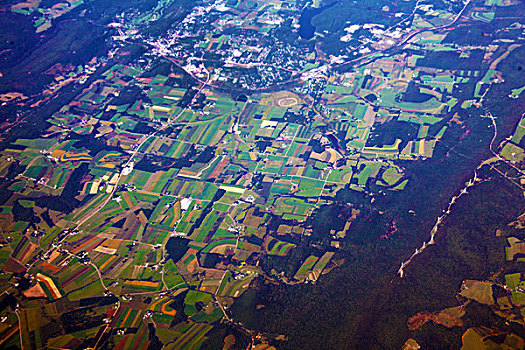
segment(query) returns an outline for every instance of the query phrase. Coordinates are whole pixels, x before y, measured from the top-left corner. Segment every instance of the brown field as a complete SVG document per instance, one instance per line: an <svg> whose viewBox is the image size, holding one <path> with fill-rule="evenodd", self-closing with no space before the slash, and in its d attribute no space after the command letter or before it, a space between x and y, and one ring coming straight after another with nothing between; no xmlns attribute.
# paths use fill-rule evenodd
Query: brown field
<svg viewBox="0 0 525 350"><path fill-rule="evenodd" d="M325 162L334 163L339 159L343 157L334 149L329 149L320 154L313 151L311 155L311 158Z"/></svg>
<svg viewBox="0 0 525 350"><path fill-rule="evenodd" d="M51 156L55 158L59 158L63 156L66 152L63 150L57 150L59 149L55 150L51 153Z"/></svg>
<svg viewBox="0 0 525 350"><path fill-rule="evenodd" d="M171 299L170 301L169 299L168 301L164 303L161 307L161 310L163 314L171 315L175 315L176 314L176 310L171 309L171 306L169 311L168 308L167 310L168 305L172 303Z"/></svg>
<svg viewBox="0 0 525 350"><path fill-rule="evenodd" d="M103 242L102 242L101 246L112 249L118 249L118 248L123 240L117 239L107 239Z"/></svg>
<svg viewBox="0 0 525 350"><path fill-rule="evenodd" d="M421 348L420 346L414 339L410 338L405 343L402 348L402 350L417 350Z"/></svg>
<svg viewBox="0 0 525 350"><path fill-rule="evenodd" d="M224 255L228 249L234 250L236 247L235 245L229 244L223 244L225 245L220 245L215 247L210 250L210 253L218 253Z"/></svg>
<svg viewBox="0 0 525 350"><path fill-rule="evenodd" d="M103 164L97 165L100 167L109 169L113 169L117 166L115 164L111 163L105 163L107 164Z"/></svg>
<svg viewBox="0 0 525 350"><path fill-rule="evenodd" d="M457 307L448 308L441 311L435 312L430 312L424 311L417 314L409 318L407 322L407 326L409 330L416 330L423 326L426 322L431 321L435 324L443 325L448 328L451 328L455 326L463 327L463 322L461 319L465 314L465 307L469 302L468 300L465 304Z"/></svg>
<svg viewBox="0 0 525 350"><path fill-rule="evenodd" d="M125 284L129 285L140 286L156 288L159 284L160 282L145 281L135 280L127 280L126 279Z"/></svg>
<svg viewBox="0 0 525 350"><path fill-rule="evenodd" d="M58 150L54 150L51 154L52 157L59 159L60 162L79 161L86 160L84 161L89 161L93 158L86 152L76 153L70 153L63 150L57 149Z"/></svg>
<svg viewBox="0 0 525 350"><path fill-rule="evenodd" d="M0 102L8 102L17 98L19 98L23 100L29 98L18 92L8 92L10 93L1 94L0 97Z"/></svg>
<svg viewBox="0 0 525 350"><path fill-rule="evenodd" d="M276 350L276 348L267 344L259 344L254 347L254 350Z"/></svg>
<svg viewBox="0 0 525 350"><path fill-rule="evenodd" d="M493 283L489 282L480 281L472 280L465 280L462 285L460 295L469 299L474 300L482 304L491 305L495 304L493 296L492 287Z"/></svg>
<svg viewBox="0 0 525 350"><path fill-rule="evenodd" d="M29 245L18 259L22 264L26 264L29 259L33 254L38 247L39 249L39 246L30 242Z"/></svg>
<svg viewBox="0 0 525 350"><path fill-rule="evenodd" d="M52 273L54 274L55 273L60 269L54 265L50 264L46 262L42 262L40 266L42 268L45 270L47 270Z"/></svg>
<svg viewBox="0 0 525 350"><path fill-rule="evenodd" d="M199 287L199 290L206 293L215 294L218 288L218 286L216 285L201 285L203 286Z"/></svg>
<svg viewBox="0 0 525 350"><path fill-rule="evenodd" d="M46 276L39 273L37 273L36 277L38 281L39 281L45 284L50 291L53 297L53 298L58 299L62 297L61 293L60 292L52 279Z"/></svg>
<svg viewBox="0 0 525 350"><path fill-rule="evenodd" d="M254 210L255 209L251 208L247 211L245 218L243 222L244 225L249 226L254 228L258 228L261 224L263 220L262 216L253 216Z"/></svg>
<svg viewBox="0 0 525 350"><path fill-rule="evenodd" d="M198 262L196 257L189 263L188 264L186 268L187 268L188 272L192 273L196 270L198 266Z"/></svg>
<svg viewBox="0 0 525 350"><path fill-rule="evenodd" d="M82 244L72 249L71 252L75 254L81 250L85 248L91 244L95 241L99 239L100 238L96 236L92 236L92 237L83 242ZM97 247L91 247L91 250L95 248Z"/></svg>
<svg viewBox="0 0 525 350"><path fill-rule="evenodd" d="M56 258L60 256L60 252L59 252L55 250L55 252L54 250L46 261L48 263L52 263Z"/></svg>
<svg viewBox="0 0 525 350"><path fill-rule="evenodd" d="M25 297L30 298L46 297L46 295L43 289L40 285L41 284L36 284L36 285L30 288L26 291L23 293Z"/></svg>
<svg viewBox="0 0 525 350"><path fill-rule="evenodd" d="M26 267L16 260L11 257L10 256L6 263L2 269L5 272L12 272L10 273L17 272L24 272L26 271Z"/></svg>
<svg viewBox="0 0 525 350"><path fill-rule="evenodd" d="M23 1L13 5L11 7L12 10L21 9L26 9L30 10L38 8L39 4L40 4L41 0L30 0L26 1Z"/></svg>
<svg viewBox="0 0 525 350"><path fill-rule="evenodd" d="M152 310L151 311L155 310L155 307L159 304L166 301L168 298L169 297L164 297L155 302L151 304L148 308L148 310Z"/></svg>
<svg viewBox="0 0 525 350"><path fill-rule="evenodd" d="M113 256L110 258L104 263L100 266L100 270L102 270L110 263L115 259L116 259L116 256Z"/></svg>

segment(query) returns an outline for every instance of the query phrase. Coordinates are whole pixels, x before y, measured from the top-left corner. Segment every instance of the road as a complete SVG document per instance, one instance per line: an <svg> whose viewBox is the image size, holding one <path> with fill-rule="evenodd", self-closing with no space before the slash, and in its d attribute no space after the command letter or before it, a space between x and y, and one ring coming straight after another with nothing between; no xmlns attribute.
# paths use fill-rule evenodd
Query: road
<svg viewBox="0 0 525 350"><path fill-rule="evenodd" d="M454 26L464 14L472 0L468 0L452 22L444 25L427 28L422 28L408 34L399 42L394 46L381 50L376 50L353 59L348 59L343 62L334 64L330 63L324 65L303 73L296 72L297 74L290 79L268 86L255 89L250 89L246 88L242 89L231 87L226 88L222 86L210 83L209 80L205 82L193 72L188 70L175 59L168 56L161 56L187 73L194 79L202 84L206 83L207 86L220 90L234 91L248 93L260 93L275 90L291 84L294 84L320 74L325 73L330 70L339 69L348 65L355 66L370 58L375 59L376 54L386 53L395 49L400 48L407 43L410 39L419 34L426 31L432 31L444 29ZM392 29L414 16L419 6L420 0L418 0L412 12L406 17L399 22L386 29ZM365 45L363 43L354 49L357 51ZM201 57L201 62L205 61Z"/></svg>
<svg viewBox="0 0 525 350"><path fill-rule="evenodd" d="M206 80L202 81L200 88L192 99L179 113L175 118L169 122L165 123L158 129L154 132L150 134L142 140L129 156L129 157L123 168L131 166L134 159L138 154L140 149L150 138L163 131L175 122L186 110L195 101L197 97L208 84L210 77L209 71L204 68L206 72ZM86 216L75 224L70 230L81 229L79 228L101 210L110 201L117 190L123 175L123 170L119 174L116 184L108 196L102 203L92 210L90 214ZM41 252L42 256L50 256L55 250L59 249L60 245L69 237L68 233L57 242L51 245L51 247L47 250ZM104 289L108 290L104 283L102 275L97 266L90 262L90 265L95 268L101 283ZM27 267L28 272L39 259L35 259L35 261ZM163 276L163 270L162 272L162 278L164 287L166 287ZM22 339L22 332L20 329L21 344L23 344ZM68 255L75 256L73 253L67 252ZM161 255L164 256L164 250Z"/></svg>
<svg viewBox="0 0 525 350"><path fill-rule="evenodd" d="M398 273L401 278L403 278L405 273L404 270L405 267L410 264L415 257L420 254L427 248L435 243L435 237L438 231L439 227L442 223L445 218L451 213L454 205L458 199L468 193L468 189L476 184L479 180L478 174L474 170L474 175L465 186L464 188L460 190L458 194L453 196L449 202L447 206L446 210L443 210L442 215L438 217L430 233L430 237L429 242L425 241L420 248L417 248L413 254L405 261L401 265L397 273Z"/></svg>
<svg viewBox="0 0 525 350"><path fill-rule="evenodd" d="M477 171L484 165L487 159L482 161L474 171L474 176L469 181L464 188L460 190L458 194L452 197L446 209L441 216L438 217L430 233L430 240L426 242L412 254L409 259L403 262L398 272L399 275L402 279L405 273L404 268L412 261L414 257L420 254L429 246L435 243L434 239L443 220L452 212L453 206L459 198L468 193L468 188L473 186L480 180L478 176ZM498 131L495 119L489 112L483 117L491 119L493 130L493 136L489 145L489 149L494 156L499 160L510 166L524 176L525 172L520 169L496 152L493 145L498 136ZM492 167L492 169L521 189L521 190L525 191L525 187L508 176L496 167ZM481 97L479 101L480 105L491 87L489 86Z"/></svg>
<svg viewBox="0 0 525 350"><path fill-rule="evenodd" d="M182 67L175 59L168 57L164 57L168 60L185 71L201 84L197 92L189 103L170 121L164 124L154 132L143 138L129 156L128 160L124 163L124 168L132 167L135 158L139 153L142 146L151 139L177 121L188 108L194 103L196 99L203 90L208 87L222 89L222 87L210 83L210 74L202 62L202 66L206 74L206 78L204 79L189 71ZM399 273L402 278L404 274L404 269L412 260L415 256L419 254L430 245L434 244L434 238L439 226L442 221L451 211L452 207L456 200L467 193L467 188L473 185L478 180L477 173L474 171L474 177L458 195L452 198L444 214L438 218L434 227L431 232L430 240L426 242L406 261L401 266ZM123 176L123 171L121 171L118 176L116 184L105 200L79 221L75 223L76 229L79 229L111 201L118 188ZM413 37L424 31L431 31L445 29L454 26L465 12L471 0L469 0L451 23L446 25L420 29L409 34L398 43L395 47L400 47L407 43ZM389 51L391 48L383 50L378 50L354 59L350 59L344 62L336 64L328 64L319 69L319 72L325 72L348 65L356 65L377 54ZM288 80L265 88L257 89L257 92L272 90L286 85L298 82L309 75L301 74L296 72L297 75ZM493 143L497 135L497 127L493 117L490 116L494 126L495 134L490 146L491 150L497 157L522 173L519 169L502 158L497 153L493 151ZM49 255L61 245L70 235L65 235L62 239L44 253L44 255ZM98 275L100 281L104 289L108 290L104 283L102 275L97 266L90 262L90 265L94 267ZM213 296L223 312L225 317L228 321L232 322L221 303ZM396 25L403 23L415 14L419 4L419 0L411 14ZM97 340L94 349L98 346L100 340L109 327L109 323ZM164 280L164 268L162 271L162 281L164 290L169 290ZM22 332L20 329L21 344L23 348ZM246 91L246 89L231 89L239 91ZM164 258L164 249L161 255ZM16 312L17 317L19 317L17 309ZM70 256L75 254L68 253ZM246 330L240 323L239 325ZM240 141L244 141L240 137ZM35 264L33 263L29 268Z"/></svg>
<svg viewBox="0 0 525 350"><path fill-rule="evenodd" d="M176 122L179 117L184 113L189 105L190 107L202 91L208 84L210 77L209 71L205 69L207 77L205 81L200 81L201 85L199 89L190 102L170 121L165 123L159 128L155 131L146 137L138 144L129 157L128 161L123 165L123 168L127 168L132 166L134 159L137 155L142 147L148 140L167 128ZM116 183L107 199L101 203L98 207L93 210L90 215L86 216L80 221L75 224L78 229L94 215L100 211L112 198L114 194L117 190L124 171L120 171L119 175Z"/></svg>

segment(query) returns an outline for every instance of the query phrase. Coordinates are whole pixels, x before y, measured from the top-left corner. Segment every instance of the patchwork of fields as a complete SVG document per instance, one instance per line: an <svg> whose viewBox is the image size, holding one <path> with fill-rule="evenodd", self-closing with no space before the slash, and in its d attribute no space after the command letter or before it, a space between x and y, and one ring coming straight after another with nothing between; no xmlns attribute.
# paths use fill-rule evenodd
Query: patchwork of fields
<svg viewBox="0 0 525 350"><path fill-rule="evenodd" d="M253 286L265 283L312 284L361 249L362 241L372 245L396 238L396 220L373 205L384 196L401 194L418 180L407 169L456 152L454 143L469 135L472 114L489 123L483 104L487 92L510 79L505 70L506 60L522 57L524 24L510 23L508 10L519 4L513 0L490 0L460 7L447 1L440 5L428 1L378 2L373 15L354 4L277 0L189 1L163 0L136 4L133 0L125 11L103 2L98 10L85 1L69 1L51 6L45 1L18 1L4 9L14 16L24 16L30 32L46 37L76 16L105 30L106 50L84 62L56 63L40 71L50 78L39 95L11 91L0 95L2 105L45 110L44 129L13 140L2 137L0 151L0 303L0 345L27 348L92 348L145 349L160 346L173 349L196 349L224 334L224 349L260 344L261 349L286 336L256 334L231 318L230 307ZM507 294L495 297L488 282L466 280L460 294L467 299L512 312L521 323L525 314L524 275L517 272L504 275ZM511 164L516 173L512 180L522 187L525 158L525 116L486 164ZM525 243L519 235L507 237L506 261L523 263ZM312 18L313 39L305 39L301 33L302 10L328 11ZM511 82L505 99L521 99L525 94L523 82ZM465 41L462 27L475 26L479 44ZM479 26L506 26L498 35L479 34ZM381 233L369 238L368 224ZM75 91L62 99L62 91ZM71 51L81 50L71 43Z"/></svg>

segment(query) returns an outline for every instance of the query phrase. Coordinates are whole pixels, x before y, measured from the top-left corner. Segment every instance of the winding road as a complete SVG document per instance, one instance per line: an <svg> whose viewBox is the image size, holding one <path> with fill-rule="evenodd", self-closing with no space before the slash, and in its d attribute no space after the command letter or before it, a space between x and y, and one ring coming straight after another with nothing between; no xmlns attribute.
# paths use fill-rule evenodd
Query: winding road
<svg viewBox="0 0 525 350"><path fill-rule="evenodd" d="M468 193L468 188L473 186L480 180L477 171L479 169L484 165L488 159L482 161L474 171L474 175L468 182L464 188L460 190L458 194L452 197L448 205L446 210L443 210L443 214L437 218L436 222L430 233L430 239L428 242L424 242L422 246L416 249L414 253L410 256L408 260L404 261L398 271L399 276L403 278L405 273L404 268L411 263L414 257L421 253L429 246L435 243L434 239L438 231L440 225L446 217L450 214L455 203L459 198ZM498 136L498 131L495 119L489 112L485 117L491 119L494 132L493 136L490 142L489 148L492 154L501 161L510 166L520 173L525 175L525 172L515 166L510 162L495 151L494 150L493 145ZM492 167L495 171L521 189L525 191L525 188L513 179L508 177L507 175L495 167ZM489 90L490 86L481 97L480 102L481 103L486 94Z"/></svg>

